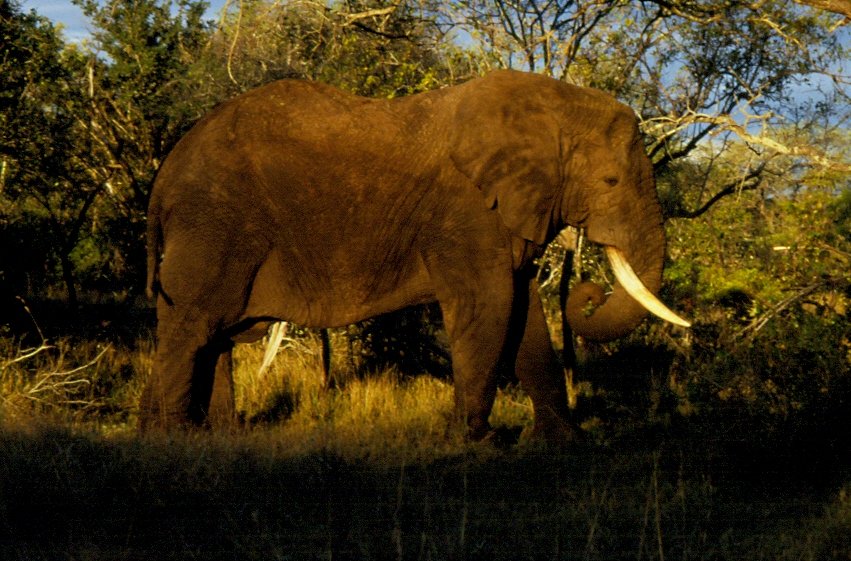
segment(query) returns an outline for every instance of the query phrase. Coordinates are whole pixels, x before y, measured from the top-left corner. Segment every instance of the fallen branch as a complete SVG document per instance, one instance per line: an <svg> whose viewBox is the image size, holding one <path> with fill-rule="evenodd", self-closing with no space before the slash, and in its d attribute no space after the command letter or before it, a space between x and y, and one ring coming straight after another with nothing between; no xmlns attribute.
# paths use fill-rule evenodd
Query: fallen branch
<svg viewBox="0 0 851 561"><path fill-rule="evenodd" d="M759 317L754 319L751 323L739 331L733 338L735 340L747 338L751 339L775 317L795 303L822 289L833 289L842 288L847 289L850 281L846 279L827 278L804 287L800 289L790 296L776 304L765 313Z"/></svg>
<svg viewBox="0 0 851 561"><path fill-rule="evenodd" d="M86 399L79 399L72 397L85 387L91 386L91 380L78 375L82 372L98 363L111 346L107 345L96 357L81 366L68 370L60 370L36 373L34 381L23 389L12 394L31 402L49 406L66 405L75 405L92 406L94 401ZM37 348L28 350L18 357L4 363L3 369L13 364L22 362L55 347L43 344ZM5 402L10 402L9 396L0 397Z"/></svg>

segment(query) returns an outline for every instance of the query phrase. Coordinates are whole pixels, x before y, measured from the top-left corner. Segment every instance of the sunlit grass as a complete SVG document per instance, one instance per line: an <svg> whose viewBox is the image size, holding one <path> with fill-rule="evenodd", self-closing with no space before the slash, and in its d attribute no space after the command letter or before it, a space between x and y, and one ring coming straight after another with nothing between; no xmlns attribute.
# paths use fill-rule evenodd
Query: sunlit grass
<svg viewBox="0 0 851 561"><path fill-rule="evenodd" d="M48 341L32 346L24 346L12 339L0 338L0 417L4 422L20 424L51 421L97 428L106 432L127 430L134 421L136 406L144 378L150 370L153 342L148 339L140 339L134 348L128 349L97 341L78 342L67 339Z"/></svg>
<svg viewBox="0 0 851 561"><path fill-rule="evenodd" d="M333 372L339 381L336 387L324 388L318 339L308 339L298 343L296 348L282 350L266 373L258 373L263 351L262 344L242 345L235 350L235 380L238 408L248 420L271 419L253 429L255 439L261 434L288 454L297 455L323 451L349 458L398 458L409 460L426 459L459 452L470 445L464 439L464 427L454 415L454 389L451 381L437 379L427 375L403 377L392 369L360 376L338 371ZM499 391L492 418L494 425L522 426L531 424L531 402L519 389Z"/></svg>
<svg viewBox="0 0 851 561"><path fill-rule="evenodd" d="M460 453L474 446L464 440L464 428L453 412L454 389L451 380L441 380L428 375L404 376L393 370L356 375L336 365L346 363L340 350L335 357L336 388L325 388L318 338L310 336L288 342L265 372L259 373L265 343L237 345L234 352L234 377L237 408L246 427L227 436L249 446L254 442L285 456L330 453L348 458L398 459L404 461L422 460ZM91 342L79 343L66 339L32 348L22 348L9 340L1 340L0 418L4 423L29 424L56 422L105 435L134 435L138 411L138 401L145 379L150 375L154 346L150 339L141 340L131 349ZM523 429L532 426L532 403L518 387L499 390L491 419L493 425Z"/></svg>

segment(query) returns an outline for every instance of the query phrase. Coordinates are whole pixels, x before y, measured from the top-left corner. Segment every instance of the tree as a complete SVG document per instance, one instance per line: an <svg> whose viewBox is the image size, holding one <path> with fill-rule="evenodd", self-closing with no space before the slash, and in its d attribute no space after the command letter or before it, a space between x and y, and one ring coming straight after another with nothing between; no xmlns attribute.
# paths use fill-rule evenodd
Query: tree
<svg viewBox="0 0 851 561"><path fill-rule="evenodd" d="M198 0L141 0L133 2L110 0L103 4L95 0L77 0L95 28L85 62L74 69L76 75L84 78L77 93L85 102L77 116L77 124L91 154L86 171L106 187L98 225L102 240L123 263L122 285L139 289L143 283L145 217L148 197L155 174L170 149L203 111L189 94L195 87L188 75L209 35L209 26L202 18L206 4Z"/></svg>
<svg viewBox="0 0 851 561"><path fill-rule="evenodd" d="M738 0L700 3L662 0L638 3L615 0L548 1L544 0L498 1L456 0L449 20L467 32L492 65L536 70L564 80L606 90L636 108L643 121L655 167L664 176L667 168L687 159L697 149L712 151L701 156L701 177L733 140L743 140L754 152L754 158L739 171L739 183L755 186L770 160L777 155L794 155L807 165L849 171L849 162L834 159L829 148L816 148L822 142L809 137L780 134L793 121L805 130L814 130L807 123L821 121L823 131L847 125L848 89L839 67L848 54L843 25L844 21L784 0L754 3ZM710 186L698 184L691 189L681 185L678 192L701 195L678 203L677 215L686 216L731 192L728 185ZM805 101L794 94L809 87Z"/></svg>
<svg viewBox="0 0 851 561"><path fill-rule="evenodd" d="M446 42L443 33L428 10L416 1L350 1L331 4L315 0L284 4L255 0L243 0L225 4L218 27L209 44L206 70L210 84L227 85L229 96L277 78L294 77L323 81L361 95L391 97L427 90L454 80L456 70L466 77L471 76L470 67L453 60L454 48ZM228 72L224 80L219 73L224 68Z"/></svg>
<svg viewBox="0 0 851 561"><path fill-rule="evenodd" d="M10 237L5 247L17 247L22 236L35 243L26 251L4 257L5 275L16 276L10 269L17 269L18 283L21 275L30 276L35 263L22 263L21 258L41 246L44 254L28 255L36 261L48 261L52 255L58 259L69 301L75 303L77 298L74 270L71 255L85 231L90 211L103 190L104 184L86 173L86 155L79 151L76 123L79 107L75 77L71 69L79 59L77 51L66 50L54 26L34 13L22 14L14 3L3 2L0 6L0 20L6 53L0 68L3 84L0 100L0 182L4 236ZM40 277L48 276L43 270Z"/></svg>

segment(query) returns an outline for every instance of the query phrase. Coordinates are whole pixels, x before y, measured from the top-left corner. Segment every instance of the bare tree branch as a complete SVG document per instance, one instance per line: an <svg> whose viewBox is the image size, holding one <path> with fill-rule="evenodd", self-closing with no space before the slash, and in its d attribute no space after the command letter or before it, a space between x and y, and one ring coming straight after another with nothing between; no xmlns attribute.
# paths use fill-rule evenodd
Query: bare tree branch
<svg viewBox="0 0 851 561"><path fill-rule="evenodd" d="M798 4L810 6L811 7L845 16L844 24L851 22L851 0L793 0Z"/></svg>
<svg viewBox="0 0 851 561"><path fill-rule="evenodd" d="M684 130L695 125L707 125L683 147L662 158L665 163L686 155L697 145L697 143L709 134L717 135L725 131L733 132L743 141L751 145L758 145L782 155L803 157L826 169L845 172L851 171L851 164L836 161L813 147L804 145L787 145L771 137L767 132L759 133L749 132L749 128L756 122L765 121L770 115L746 117L744 124L738 122L729 114L724 113L715 115L690 111L684 115L658 117L645 121L647 132L657 140L651 150L651 156L667 145L668 139L678 135Z"/></svg>
<svg viewBox="0 0 851 561"><path fill-rule="evenodd" d="M767 164L764 162L748 172L740 179L727 183L703 204L696 209L691 211L681 208L667 213L666 218L682 218L691 219L696 218L704 214L708 211L717 203L725 197L738 193L755 190L760 186L762 179L762 175Z"/></svg>
<svg viewBox="0 0 851 561"><path fill-rule="evenodd" d="M755 319L735 335L735 339L752 338L772 319L776 317L783 311L788 308L793 304L820 290L831 289L847 290L849 286L848 278L828 277L798 289L795 293L776 304L766 312Z"/></svg>

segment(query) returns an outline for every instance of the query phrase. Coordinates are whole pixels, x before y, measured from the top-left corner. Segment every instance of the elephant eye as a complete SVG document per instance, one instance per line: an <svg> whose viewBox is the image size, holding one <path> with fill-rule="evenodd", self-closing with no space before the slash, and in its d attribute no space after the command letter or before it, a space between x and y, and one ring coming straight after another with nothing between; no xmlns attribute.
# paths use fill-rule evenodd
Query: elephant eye
<svg viewBox="0 0 851 561"><path fill-rule="evenodd" d="M615 187L619 183L619 179L618 178L613 176L609 176L604 179L604 182L611 187Z"/></svg>

